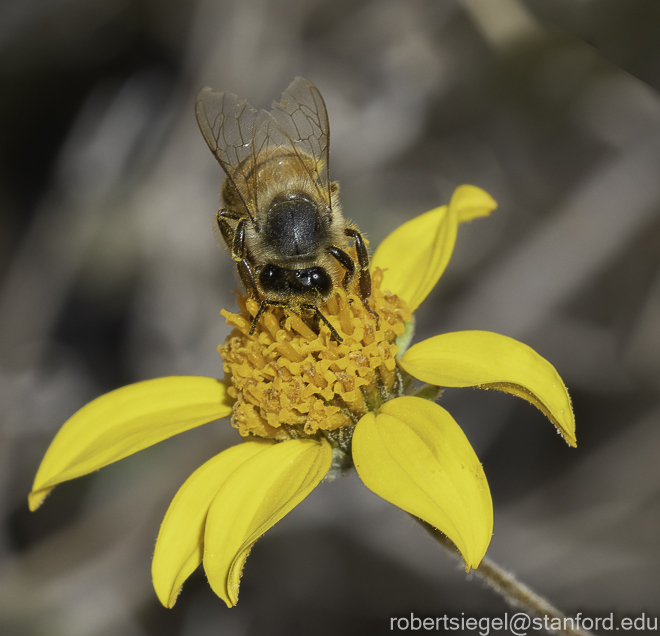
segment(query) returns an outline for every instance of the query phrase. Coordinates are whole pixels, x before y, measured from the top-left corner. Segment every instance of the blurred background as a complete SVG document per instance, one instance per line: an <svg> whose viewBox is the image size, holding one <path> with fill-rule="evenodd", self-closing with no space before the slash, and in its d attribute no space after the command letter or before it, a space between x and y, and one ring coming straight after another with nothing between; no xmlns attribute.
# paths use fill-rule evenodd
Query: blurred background
<svg viewBox="0 0 660 636"><path fill-rule="evenodd" d="M656 0L146 0L2 0L0 18L0 632L9 635L87 636L343 634L385 634L392 616L503 616L506 604L444 554L409 516L365 490L356 475L322 486L256 544L246 564L238 607L230 610L213 594L200 570L187 582L173 610L162 609L150 584L150 561L160 522L178 487L199 464L239 439L226 420L199 428L55 490L38 513L29 513L26 498L41 458L60 425L85 402L125 383L170 374L223 375L216 348L229 333L218 311L233 308L238 280L231 260L211 235L222 174L197 129L192 106L202 85L235 93L265 108L300 74L317 84L327 103L332 130L331 176L340 182L343 207L375 245L399 224L449 200L454 187L467 182L488 190L501 206L491 217L460 227L454 258L439 285L418 311L418 339L450 330L488 329L522 340L553 362L569 387L577 419L578 450L566 446L546 419L527 403L507 395L468 389L447 390L441 402L463 427L485 467L495 504L495 531L488 555L569 614L632 616L660 613L660 209L660 7Z"/></svg>

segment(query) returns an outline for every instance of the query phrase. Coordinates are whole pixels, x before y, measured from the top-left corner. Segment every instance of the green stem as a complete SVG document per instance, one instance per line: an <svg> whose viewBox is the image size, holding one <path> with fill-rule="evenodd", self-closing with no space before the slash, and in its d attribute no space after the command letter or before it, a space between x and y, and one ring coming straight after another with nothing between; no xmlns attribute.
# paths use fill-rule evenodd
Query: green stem
<svg viewBox="0 0 660 636"><path fill-rule="evenodd" d="M546 600L537 594L487 557L484 557L478 568L471 571L480 578L491 588L503 597L512 607L524 609L526 613L542 618L546 629L549 633L565 636L591 636L591 632L571 627L567 627L567 623L574 623L570 618L565 622L566 615L561 612ZM415 518L436 541L442 547L453 557L462 563L463 559L451 540L441 532L422 520ZM550 629L549 625L555 619L560 619L562 626L568 628L559 630Z"/></svg>

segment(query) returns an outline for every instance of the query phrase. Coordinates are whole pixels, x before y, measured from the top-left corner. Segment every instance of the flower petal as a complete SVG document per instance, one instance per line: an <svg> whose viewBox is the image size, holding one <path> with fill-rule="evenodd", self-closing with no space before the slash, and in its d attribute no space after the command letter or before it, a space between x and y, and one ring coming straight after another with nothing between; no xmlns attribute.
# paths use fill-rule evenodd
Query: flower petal
<svg viewBox="0 0 660 636"><path fill-rule="evenodd" d="M486 192L475 186L463 185L455 190L448 206L441 206L405 223L392 233L380 244L373 257L371 266L372 270L377 267L384 269L383 287L404 299L412 311L415 311L435 285L444 271L451 257L456 239L457 227L459 223L490 214L498 205Z"/></svg>
<svg viewBox="0 0 660 636"><path fill-rule="evenodd" d="M414 397L400 397L386 403L378 413L368 413L359 421L353 436L353 457L358 474L368 488L391 503L435 526L452 540L463 556L467 569L478 566L486 551L492 535L493 511L489 488L481 465L464 433L445 409L430 401Z"/></svg>
<svg viewBox="0 0 660 636"><path fill-rule="evenodd" d="M100 396L76 412L62 427L51 444L38 470L29 499L30 510L36 510L53 487L60 483L89 473L179 433L231 414L232 408L224 383L216 379L198 376L172 376L135 383Z"/></svg>
<svg viewBox="0 0 660 636"><path fill-rule="evenodd" d="M171 503L162 523L156 544L152 565L152 573L154 588L162 604L169 608L173 607L183 584L190 575L202 562L204 529L209 508L219 489L234 471L246 461L273 445L273 442L265 440L251 440L229 448L206 462L191 475L178 491Z"/></svg>
<svg viewBox="0 0 660 636"><path fill-rule="evenodd" d="M574 417L568 393L559 375L552 365L528 346L509 337L485 331L462 331L439 335L419 343L408 349L399 362L403 369L419 380L443 387L461 387L474 386L486 389L496 389L524 398L539 409L551 420L568 444L576 446Z"/></svg>
<svg viewBox="0 0 660 636"><path fill-rule="evenodd" d="M326 440L295 439L276 444L246 461L233 472L219 490L209 510L204 539L204 567L211 586L217 595L225 601L228 607L235 605L238 599L239 583L243 567L250 550L257 539L302 501L321 481L330 467L332 459L331 447Z"/></svg>
<svg viewBox="0 0 660 636"><path fill-rule="evenodd" d="M470 185L462 185L455 189L450 202L450 206L455 206L459 224L473 220L482 217L487 216L499 206L489 193L478 187Z"/></svg>

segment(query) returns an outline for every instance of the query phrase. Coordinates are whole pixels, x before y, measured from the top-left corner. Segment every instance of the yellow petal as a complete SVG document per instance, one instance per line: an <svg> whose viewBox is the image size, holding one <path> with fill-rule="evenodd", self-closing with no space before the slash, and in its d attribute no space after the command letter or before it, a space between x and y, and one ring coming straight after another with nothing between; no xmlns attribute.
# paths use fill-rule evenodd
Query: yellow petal
<svg viewBox="0 0 660 636"><path fill-rule="evenodd" d="M487 216L498 207L497 202L484 190L475 186L469 185L463 185L456 188L449 205L456 207L457 215L459 224L470 221L477 218Z"/></svg>
<svg viewBox="0 0 660 636"><path fill-rule="evenodd" d="M234 606L238 599L239 583L244 563L255 541L304 499L321 481L330 467L332 459L331 447L326 440L294 439L274 445L245 462L232 473L219 490L209 510L205 530L203 563L209 582L216 594L225 601L228 607Z"/></svg>
<svg viewBox="0 0 660 636"><path fill-rule="evenodd" d="M552 422L570 446L576 446L574 417L568 393L558 373L550 363L526 345L506 336L484 331L462 331L439 335L419 343L408 349L399 362L403 369L419 380L442 387L461 387L474 386L486 389L496 389L524 398L542 411Z"/></svg>
<svg viewBox="0 0 660 636"><path fill-rule="evenodd" d="M386 403L377 414L370 412L359 421L353 436L353 457L358 474L368 488L388 501L439 529L452 540L463 556L467 569L478 566L486 551L492 535L493 513L489 488L481 465L464 433L445 409L430 401L414 397L400 397Z"/></svg>
<svg viewBox="0 0 660 636"><path fill-rule="evenodd" d="M179 433L231 414L232 406L223 383L217 379L197 376L172 376L135 383L103 395L77 411L62 427L51 444L38 470L29 499L30 510L36 510L53 487L60 483L89 473Z"/></svg>
<svg viewBox="0 0 660 636"><path fill-rule="evenodd" d="M172 501L162 523L156 544L152 565L152 573L154 588L162 604L166 607L173 607L183 584L190 575L202 562L204 529L208 510L219 489L232 473L244 462L273 445L273 442L265 440L250 440L232 447L213 457L194 472L181 487Z"/></svg>
<svg viewBox="0 0 660 636"><path fill-rule="evenodd" d="M488 215L497 205L490 195L476 186L464 185L456 189L448 206L443 206L430 211L404 224L387 237L379 246L372 259L372 269L378 267L384 270L383 288L388 290L404 299L413 312L415 311L435 285L444 271L450 259L455 243L458 224L482 216Z"/></svg>

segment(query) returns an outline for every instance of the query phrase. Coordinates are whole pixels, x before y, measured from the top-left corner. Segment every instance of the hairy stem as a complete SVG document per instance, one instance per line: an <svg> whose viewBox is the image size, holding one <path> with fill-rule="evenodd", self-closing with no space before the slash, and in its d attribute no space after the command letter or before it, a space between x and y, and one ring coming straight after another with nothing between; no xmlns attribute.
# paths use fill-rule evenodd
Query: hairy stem
<svg viewBox="0 0 660 636"><path fill-rule="evenodd" d="M534 592L528 587L516 579L514 575L506 571L485 556L478 568L471 571L480 578L491 588L498 593L513 607L523 609L526 613L542 618L546 629L550 633L566 636L591 636L591 632L574 627L574 621L565 615L545 599ZM462 563L463 559L451 540L441 532L422 520L416 519L433 538L453 557ZM549 627L555 619L560 619L562 628L556 630Z"/></svg>

